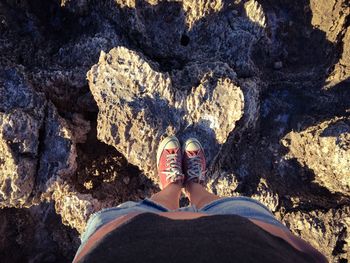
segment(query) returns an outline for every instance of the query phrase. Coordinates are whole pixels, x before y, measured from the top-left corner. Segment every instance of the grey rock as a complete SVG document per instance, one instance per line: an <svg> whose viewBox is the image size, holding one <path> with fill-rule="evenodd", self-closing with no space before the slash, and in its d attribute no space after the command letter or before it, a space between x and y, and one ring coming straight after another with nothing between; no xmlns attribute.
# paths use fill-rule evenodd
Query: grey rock
<svg viewBox="0 0 350 263"><path fill-rule="evenodd" d="M35 183L35 177L37 169L37 160L39 152L39 131L43 123L46 102L42 94L36 94L19 70L13 69L4 69L0 71L0 103L1 107L0 118L0 167L0 207L25 206L31 204L31 196Z"/></svg>
<svg viewBox="0 0 350 263"><path fill-rule="evenodd" d="M283 221L293 233L308 241L310 244L321 252L332 262L345 262L350 260L350 246L349 248L350 240L349 241L350 233L350 206L346 206L341 209L331 209L325 212L317 210L308 212L299 211L297 212L291 212L284 215Z"/></svg>
<svg viewBox="0 0 350 263"><path fill-rule="evenodd" d="M38 171L36 175L37 189L38 192L45 192L51 181L55 181L57 177L66 178L74 174L76 167L76 154L75 143L72 134L68 128L68 125L63 118L60 117L52 104L47 109L45 123L44 122L43 133L42 146L40 154L39 165Z"/></svg>
<svg viewBox="0 0 350 263"><path fill-rule="evenodd" d="M257 1L237 2L236 6L220 0L216 1L207 0L199 2L187 0L179 2L167 1L130 1L118 0L116 6L114 2L109 6L104 3L101 11L110 19L115 22L132 41L138 43L140 49L149 57L158 61L162 70L182 68L184 64L194 61L202 63L210 61L220 61L228 63L241 76L252 76L256 70L251 58L251 53L257 41L265 36L266 19L262 7ZM241 14L237 17L237 10L242 10Z"/></svg>
<svg viewBox="0 0 350 263"><path fill-rule="evenodd" d="M331 88L336 85L343 82L349 83L350 73L350 28L348 27L344 33L344 37L343 37L341 45L343 46L342 52L339 60L334 66L333 70L330 74L327 79L327 83L326 88ZM350 13L350 10L347 12Z"/></svg>
<svg viewBox="0 0 350 263"><path fill-rule="evenodd" d="M283 67L283 63L280 61L276 61L273 66L275 70L276 69L277 70L282 68Z"/></svg>
<svg viewBox="0 0 350 263"><path fill-rule="evenodd" d="M215 156L230 132L234 129L236 121L240 119L243 113L244 101L243 93L237 84L236 76L234 72L223 64L217 63L191 64L184 69L184 73L191 72L196 76L199 82L195 85L190 84L182 90L176 90L172 86L172 75L159 72L157 64L148 60L141 54L122 47L119 47L111 50L108 54L102 53L98 64L93 67L88 74L90 88L99 108L98 123L98 138L108 144L112 145L127 157L130 162L138 166L153 179L157 180L155 156L159 142L164 135L177 134L181 140L194 136L203 142L209 163ZM175 72L173 77L177 79L181 78L182 72Z"/></svg>
<svg viewBox="0 0 350 263"><path fill-rule="evenodd" d="M27 207L40 202L40 195L46 191L48 181L60 176L73 173L75 168L75 146L67 126L63 120L58 114L55 108L51 103L47 103L42 93L35 92L33 88L25 78L21 69L9 68L0 71L0 92L1 96L0 129L0 164L1 168L0 175L0 207Z"/></svg>
<svg viewBox="0 0 350 263"><path fill-rule="evenodd" d="M276 212L279 205L279 197L277 193L273 191L266 181L266 179L261 178L256 190L256 193L255 193L250 197L259 201L267 207L270 211L275 212Z"/></svg>
<svg viewBox="0 0 350 263"><path fill-rule="evenodd" d="M0 233L0 245L2 249L2 262L18 262L22 261L29 262L53 262L62 261L66 262L71 261L80 243L78 232L62 224L60 216L55 213L54 205L52 201L51 203L43 203L37 206L34 206L28 209L19 209L13 208L2 209L0 215L1 226Z"/></svg>
<svg viewBox="0 0 350 263"><path fill-rule="evenodd" d="M42 94L37 94L30 85L25 79L24 75L20 69L10 68L3 68L0 72L0 86L1 90L0 103L0 110L5 113L9 112L15 109L20 109L26 111L33 111L38 114L39 120L43 117L43 111L45 104L45 99Z"/></svg>
<svg viewBox="0 0 350 263"><path fill-rule="evenodd" d="M332 192L340 192L347 196L350 196L350 182L349 178L350 172L350 131L349 118L336 118L333 120L326 121L318 125L313 126L301 132L291 132L284 137L283 141L284 145L288 147L289 151L286 157L287 159L296 158L302 165L307 167L313 171L315 175L314 182L326 188Z"/></svg>
<svg viewBox="0 0 350 263"><path fill-rule="evenodd" d="M320 249L333 262L349 260L348 207L349 203L348 164L348 94L346 85L349 81L349 6L346 0L298 2L292 1L275 1L272 6L266 1L186 0L182 1L134 0L99 1L81 0L40 1L0 1L0 67L17 66L14 70L0 70L0 194L2 236L0 250L11 252L11 247L28 261L70 261L76 249L60 221L82 233L90 214L104 207L114 206L123 201L143 198L156 191L156 186L129 166L128 162L136 164L154 181L155 161L152 157L162 134L176 134L183 140L190 136L199 136L205 145L210 166L207 187L221 196L247 195L261 201L289 226L293 232ZM34 210L36 218L51 221L53 214L42 205L31 206L40 202L49 202L59 215L57 229L37 227L41 223L26 215ZM99 110L98 134L100 139L116 148L126 156L126 161L112 147L96 142L94 125ZM243 94L244 104L236 97L227 104L223 99L228 90ZM79 144L79 162L83 159L80 173L75 176L75 143ZM89 90L86 73L97 62L89 76L97 106ZM220 130L215 128L215 118L207 118L207 112L219 119ZM270 69L280 59L283 63L281 70ZM100 57L112 60L99 62L100 50L110 54ZM238 115L230 121L228 108ZM109 50L121 46L125 47L123 52ZM126 175L131 178L127 186L122 178ZM215 91L221 95L216 106ZM89 147L96 148L94 155L88 152ZM11 254L3 260L15 261ZM14 207L32 207L28 209L6 208ZM116 56L123 61L114 61Z"/></svg>
<svg viewBox="0 0 350 263"><path fill-rule="evenodd" d="M81 15L86 15L89 11L90 8L89 3L92 1L88 0L77 0L79 1L73 0L61 0L61 7L63 7L70 11L70 12L75 13Z"/></svg>

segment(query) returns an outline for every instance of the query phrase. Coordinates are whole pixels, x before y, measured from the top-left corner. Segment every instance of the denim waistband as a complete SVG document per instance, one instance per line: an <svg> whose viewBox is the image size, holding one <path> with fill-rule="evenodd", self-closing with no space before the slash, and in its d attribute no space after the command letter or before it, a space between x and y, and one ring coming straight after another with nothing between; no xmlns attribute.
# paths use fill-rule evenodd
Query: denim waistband
<svg viewBox="0 0 350 263"><path fill-rule="evenodd" d="M173 211L175 210L170 210L160 204L157 203L148 198L146 198L139 203L142 204L152 207L156 209L158 209L162 212L166 212Z"/></svg>
<svg viewBox="0 0 350 263"><path fill-rule="evenodd" d="M206 211L212 207L213 207L219 204L231 201L244 201L253 203L264 209L267 212L273 216L273 215L269 209L264 205L258 201L249 197L240 196L238 197L227 197L216 200L213 201L207 204L198 210L199 211Z"/></svg>

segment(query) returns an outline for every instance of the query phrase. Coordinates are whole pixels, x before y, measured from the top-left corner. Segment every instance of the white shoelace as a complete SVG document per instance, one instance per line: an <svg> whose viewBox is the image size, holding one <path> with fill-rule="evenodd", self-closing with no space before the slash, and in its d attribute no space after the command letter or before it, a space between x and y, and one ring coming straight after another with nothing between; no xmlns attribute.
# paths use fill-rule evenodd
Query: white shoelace
<svg viewBox="0 0 350 263"><path fill-rule="evenodd" d="M168 154L166 160L167 166L168 164L168 169L161 172L165 174L166 174L166 180L169 182L175 182L179 177L183 177L184 176L182 172L181 171L181 164L180 164L177 162L178 154L174 153L176 154Z"/></svg>
<svg viewBox="0 0 350 263"><path fill-rule="evenodd" d="M195 178L198 178L198 181L201 181L206 171L202 171L201 160L200 156L196 155L192 156L189 156L188 163L188 168L187 172L188 178L187 180L189 181Z"/></svg>

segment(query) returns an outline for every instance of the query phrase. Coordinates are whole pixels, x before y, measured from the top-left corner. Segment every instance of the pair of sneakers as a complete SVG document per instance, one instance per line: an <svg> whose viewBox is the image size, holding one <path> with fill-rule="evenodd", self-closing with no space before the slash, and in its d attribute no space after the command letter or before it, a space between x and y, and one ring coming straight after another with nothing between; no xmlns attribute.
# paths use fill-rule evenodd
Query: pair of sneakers
<svg viewBox="0 0 350 263"><path fill-rule="evenodd" d="M206 170L206 162L203 147L197 139L193 138L187 139L182 148L178 139L174 136L168 136L159 145L157 153L157 162L158 174L160 181L160 188L163 189L171 183L177 183L183 186L191 181L201 183L204 181Z"/></svg>

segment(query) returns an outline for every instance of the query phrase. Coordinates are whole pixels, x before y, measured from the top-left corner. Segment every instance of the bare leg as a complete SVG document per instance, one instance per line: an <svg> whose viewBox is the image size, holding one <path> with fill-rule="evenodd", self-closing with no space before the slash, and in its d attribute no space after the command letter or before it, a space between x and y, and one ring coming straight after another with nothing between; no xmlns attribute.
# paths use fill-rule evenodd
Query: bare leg
<svg viewBox="0 0 350 263"><path fill-rule="evenodd" d="M171 183L168 185L163 189L159 192L153 195L152 195L150 199L163 206L171 210L178 209L179 207L179 200L181 193L182 186L178 183Z"/></svg>
<svg viewBox="0 0 350 263"><path fill-rule="evenodd" d="M221 197L220 197L208 192L203 186L198 183L192 182L190 182L186 184L185 191L187 196L192 204L194 204L198 209L215 200L221 199Z"/></svg>

